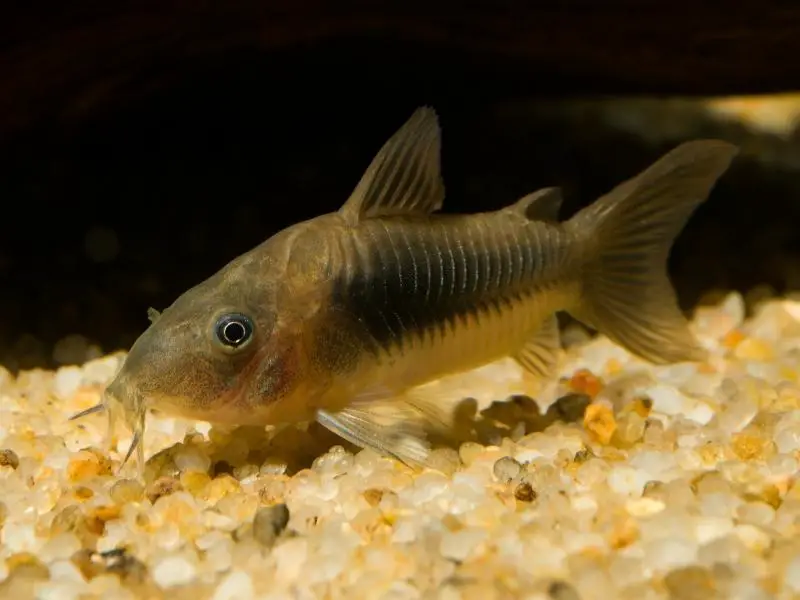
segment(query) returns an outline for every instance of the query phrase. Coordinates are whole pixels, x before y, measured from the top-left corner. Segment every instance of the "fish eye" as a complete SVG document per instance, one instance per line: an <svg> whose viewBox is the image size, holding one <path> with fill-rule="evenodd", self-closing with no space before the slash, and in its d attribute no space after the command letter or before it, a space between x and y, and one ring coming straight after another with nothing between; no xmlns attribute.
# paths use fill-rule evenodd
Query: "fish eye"
<svg viewBox="0 0 800 600"><path fill-rule="evenodd" d="M254 329L251 319L244 315L237 313L222 315L217 321L214 330L216 336L220 343L230 348L235 349L241 347L251 339Z"/></svg>

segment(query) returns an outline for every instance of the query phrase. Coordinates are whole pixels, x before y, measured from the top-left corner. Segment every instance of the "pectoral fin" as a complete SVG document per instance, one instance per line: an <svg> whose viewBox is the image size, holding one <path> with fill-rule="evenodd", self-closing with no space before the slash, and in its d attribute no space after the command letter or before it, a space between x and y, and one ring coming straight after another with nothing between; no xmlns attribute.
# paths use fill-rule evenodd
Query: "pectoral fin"
<svg viewBox="0 0 800 600"><path fill-rule="evenodd" d="M412 467L421 467L426 465L430 448L425 440L425 432L417 414L399 402L397 406L392 406L387 403L382 403L371 405L351 406L336 412L318 410L317 421L322 425L343 438L360 447L369 447L380 453L391 456Z"/></svg>

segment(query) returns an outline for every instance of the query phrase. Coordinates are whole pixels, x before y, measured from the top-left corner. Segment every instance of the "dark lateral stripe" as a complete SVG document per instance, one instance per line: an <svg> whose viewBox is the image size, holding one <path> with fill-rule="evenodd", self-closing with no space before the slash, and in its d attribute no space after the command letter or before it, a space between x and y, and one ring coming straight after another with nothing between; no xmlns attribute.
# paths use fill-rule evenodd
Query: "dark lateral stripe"
<svg viewBox="0 0 800 600"><path fill-rule="evenodd" d="M511 226L501 222L481 223L471 219L458 222L434 221L426 224L378 219L364 228L362 241L368 249L364 256L364 263L344 270L334 283L333 300L358 317L383 350L402 349L412 340L430 340L432 336L448 334L471 316L481 320L487 313L503 311L531 288L543 258L546 239L530 239L535 232L511 230Z"/></svg>

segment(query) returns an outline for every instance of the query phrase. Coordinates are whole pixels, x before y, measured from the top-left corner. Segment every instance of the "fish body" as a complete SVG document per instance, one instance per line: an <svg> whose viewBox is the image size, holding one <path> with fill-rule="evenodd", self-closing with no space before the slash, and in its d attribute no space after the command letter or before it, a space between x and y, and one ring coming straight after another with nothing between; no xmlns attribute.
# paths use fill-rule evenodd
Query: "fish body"
<svg viewBox="0 0 800 600"><path fill-rule="evenodd" d="M121 412L135 434L131 449L139 448L147 409L218 423L261 425L317 420L340 436L410 463L426 463L425 426L447 427L449 416L441 403L417 392L422 384L511 355L525 370L542 378L554 374L560 349L556 312L566 311L641 357L657 363L702 360L705 353L688 330L665 270L672 241L736 155L736 148L725 141L705 140L685 143L563 223L557 218L562 196L556 187L539 190L498 211L467 215L438 214L445 196L440 171L440 132L435 112L422 107L380 150L345 204L337 211L291 226L233 261L207 280L184 293L163 314L151 313L151 325L134 344L120 372L108 387L104 404L112 419Z"/></svg>

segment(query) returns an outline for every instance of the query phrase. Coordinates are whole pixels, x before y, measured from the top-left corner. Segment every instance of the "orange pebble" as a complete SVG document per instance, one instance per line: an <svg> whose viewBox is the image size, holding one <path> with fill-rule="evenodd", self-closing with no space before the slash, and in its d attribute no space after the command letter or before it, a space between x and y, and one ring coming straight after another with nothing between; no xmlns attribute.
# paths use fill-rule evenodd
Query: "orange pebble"
<svg viewBox="0 0 800 600"><path fill-rule="evenodd" d="M648 417L652 409L652 401L648 398L637 398L630 404L630 409L641 417L646 418Z"/></svg>
<svg viewBox="0 0 800 600"><path fill-rule="evenodd" d="M625 519L615 525L610 534L609 540L609 544L612 548L617 549L625 548L638 540L639 536L639 529L635 520L631 519Z"/></svg>
<svg viewBox="0 0 800 600"><path fill-rule="evenodd" d="M584 427L602 444L608 444L617 428L617 424L612 411L609 407L603 404L591 404L585 409L584 420Z"/></svg>
<svg viewBox="0 0 800 600"><path fill-rule="evenodd" d="M68 476L71 481L79 481L99 475L102 471L102 466L98 458L92 453L88 451L80 451L68 462L67 471Z"/></svg>
<svg viewBox="0 0 800 600"><path fill-rule="evenodd" d="M722 340L722 345L728 348L735 348L745 337L742 332L737 329L733 329L724 336Z"/></svg>
<svg viewBox="0 0 800 600"><path fill-rule="evenodd" d="M587 369L580 369L574 372L569 382L569 386L574 392L586 394L591 398L595 398L603 388L603 384L602 380Z"/></svg>

